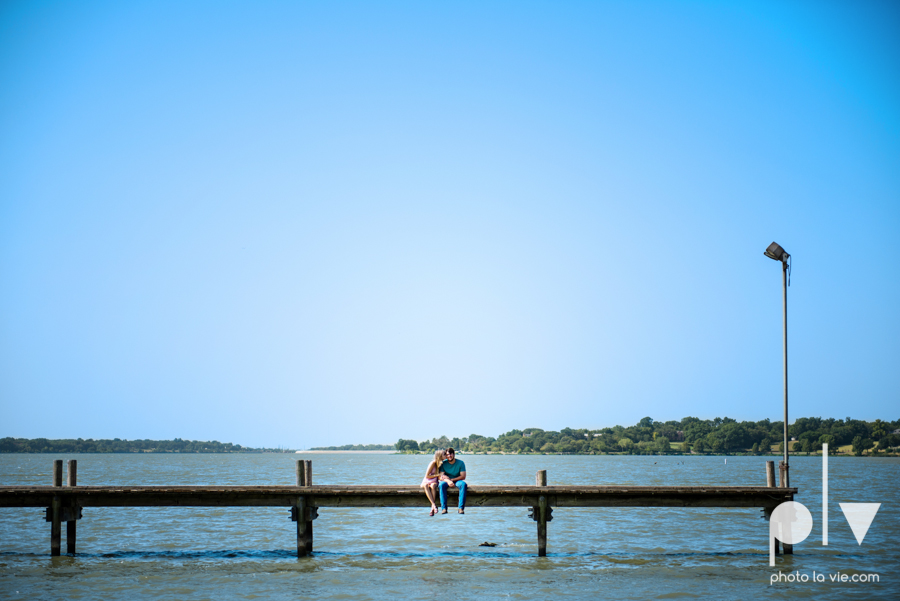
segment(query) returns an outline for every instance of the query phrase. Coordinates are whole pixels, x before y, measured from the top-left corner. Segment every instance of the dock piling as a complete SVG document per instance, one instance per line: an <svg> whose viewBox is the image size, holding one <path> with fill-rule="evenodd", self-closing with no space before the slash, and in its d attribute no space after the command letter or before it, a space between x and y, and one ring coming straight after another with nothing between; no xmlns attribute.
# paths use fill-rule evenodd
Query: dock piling
<svg viewBox="0 0 900 601"><path fill-rule="evenodd" d="M76 526L77 522L74 518L67 521L67 554L76 554ZM72 459L67 461L67 487L76 487L77 483L77 460ZM74 517L79 512L77 508L71 506L70 517Z"/></svg>
<svg viewBox="0 0 900 601"><path fill-rule="evenodd" d="M774 461L766 461L767 487L772 488L776 487L775 474ZM768 523L770 521L771 515L774 509L772 506L768 508L764 509L765 518ZM780 541L776 538L774 541L774 553L779 556L780 553ZM769 533L769 524L767 523L767 536L771 536Z"/></svg>
<svg viewBox="0 0 900 601"><path fill-rule="evenodd" d="M298 499L293 517L297 520L297 543L298 557L304 557L310 555L313 551L313 521L317 515L317 508L310 503L308 498L302 496ZM312 460L297 460L296 474L298 487L312 487Z"/></svg>
<svg viewBox="0 0 900 601"><path fill-rule="evenodd" d="M55 493L52 499L50 511L51 525L51 556L61 556L61 496ZM54 460L52 478L52 487L62 487L63 460Z"/></svg>
<svg viewBox="0 0 900 601"><path fill-rule="evenodd" d="M312 460L297 460L296 475L297 473L297 486L303 487L308 486L312 486Z"/></svg>
<svg viewBox="0 0 900 601"><path fill-rule="evenodd" d="M297 554L298 558L304 557L308 556L312 543L310 539L310 533L308 527L310 523L306 520L307 512L306 497L300 496L297 500L296 505L297 539Z"/></svg>
<svg viewBox="0 0 900 601"><path fill-rule="evenodd" d="M546 496L542 495L538 499L539 505L533 509L537 522L538 557L546 557L547 537L548 506ZM536 474L536 487L547 487L547 474L546 470L539 470Z"/></svg>
<svg viewBox="0 0 900 601"><path fill-rule="evenodd" d="M784 460L779 463L779 487L784 488L788 487L787 483L788 481L788 472L789 466ZM794 545L782 542L782 547L784 555L793 554L793 546Z"/></svg>

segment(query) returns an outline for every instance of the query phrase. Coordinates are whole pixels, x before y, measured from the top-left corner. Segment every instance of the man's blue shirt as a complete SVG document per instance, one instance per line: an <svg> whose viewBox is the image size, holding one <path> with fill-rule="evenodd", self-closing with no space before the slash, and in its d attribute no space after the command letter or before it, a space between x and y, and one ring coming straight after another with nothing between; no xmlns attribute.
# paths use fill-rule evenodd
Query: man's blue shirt
<svg viewBox="0 0 900 601"><path fill-rule="evenodd" d="M447 461L445 461L441 464L440 471L446 474L451 478L457 478L462 471L466 471L465 465L463 461L456 459L452 465Z"/></svg>

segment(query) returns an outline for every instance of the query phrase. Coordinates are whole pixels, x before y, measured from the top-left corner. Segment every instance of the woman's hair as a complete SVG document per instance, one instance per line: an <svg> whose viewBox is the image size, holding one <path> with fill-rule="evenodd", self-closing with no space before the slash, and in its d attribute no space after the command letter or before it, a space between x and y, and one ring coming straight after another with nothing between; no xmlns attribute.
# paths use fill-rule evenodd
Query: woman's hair
<svg viewBox="0 0 900 601"><path fill-rule="evenodd" d="M443 449L439 449L435 452L433 461L435 468L436 474L439 470L439 468L443 461L443 457L444 451Z"/></svg>

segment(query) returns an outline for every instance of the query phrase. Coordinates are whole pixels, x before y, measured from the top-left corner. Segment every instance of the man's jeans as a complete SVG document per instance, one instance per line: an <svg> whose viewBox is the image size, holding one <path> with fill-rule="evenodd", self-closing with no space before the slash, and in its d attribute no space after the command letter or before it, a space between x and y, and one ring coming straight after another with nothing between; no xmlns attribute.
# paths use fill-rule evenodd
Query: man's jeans
<svg viewBox="0 0 900 601"><path fill-rule="evenodd" d="M442 509L447 509L447 491L450 483L442 480L439 484L439 489L441 505ZM459 508L464 508L465 504L467 485L463 479L455 483L457 488L459 489Z"/></svg>

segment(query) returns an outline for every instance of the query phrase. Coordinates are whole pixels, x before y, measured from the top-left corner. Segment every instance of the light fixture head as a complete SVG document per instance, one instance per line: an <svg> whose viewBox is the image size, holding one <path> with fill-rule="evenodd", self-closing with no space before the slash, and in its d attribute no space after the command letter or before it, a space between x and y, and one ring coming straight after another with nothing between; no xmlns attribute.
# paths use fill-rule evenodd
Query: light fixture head
<svg viewBox="0 0 900 601"><path fill-rule="evenodd" d="M782 247L775 242L772 242L764 252L765 256L775 260L783 262L787 260L790 256Z"/></svg>

